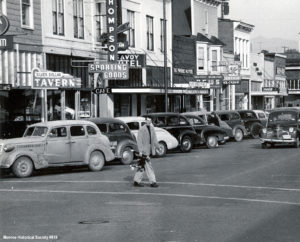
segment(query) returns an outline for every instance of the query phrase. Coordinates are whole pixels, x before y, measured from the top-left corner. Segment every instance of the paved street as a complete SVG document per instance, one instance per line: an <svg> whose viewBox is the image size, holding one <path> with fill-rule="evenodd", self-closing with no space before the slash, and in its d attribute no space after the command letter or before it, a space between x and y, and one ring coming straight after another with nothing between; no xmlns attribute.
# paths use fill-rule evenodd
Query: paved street
<svg viewBox="0 0 300 242"><path fill-rule="evenodd" d="M214 150L204 148L194 149L191 153L185 154L175 152L162 159L152 159L160 187L156 188L149 187L145 179L146 186L142 188L132 187L132 178L135 173L128 168L117 163L109 165L100 173L90 172L85 168L62 171L55 169L46 170L38 172L28 179L17 179L11 176L4 177L0 183L0 237L5 241L4 236L59 236L54 241L82 242L87 241L169 241L250 241L274 242L299 241L300 235L300 164L299 159L300 149L288 147L261 149L259 141L249 139L240 143L230 142Z"/></svg>

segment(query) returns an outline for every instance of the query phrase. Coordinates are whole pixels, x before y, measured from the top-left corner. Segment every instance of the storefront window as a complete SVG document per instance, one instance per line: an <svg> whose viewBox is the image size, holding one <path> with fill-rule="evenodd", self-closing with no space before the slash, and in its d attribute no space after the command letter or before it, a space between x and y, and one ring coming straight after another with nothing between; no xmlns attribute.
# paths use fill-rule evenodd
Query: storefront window
<svg viewBox="0 0 300 242"><path fill-rule="evenodd" d="M76 91L67 90L66 92L65 90L65 111L66 119L70 120L75 119L75 99Z"/></svg>
<svg viewBox="0 0 300 242"><path fill-rule="evenodd" d="M114 94L114 115L115 117L126 116L131 116L131 95L120 94L116 94L115 96Z"/></svg>
<svg viewBox="0 0 300 242"><path fill-rule="evenodd" d="M48 120L50 121L57 120L61 120L61 91L55 90L56 91L48 90L47 93L47 105L48 111L47 109L48 116Z"/></svg>
<svg viewBox="0 0 300 242"><path fill-rule="evenodd" d="M210 96L203 96L203 106L207 111L211 111L210 108Z"/></svg>
<svg viewBox="0 0 300 242"><path fill-rule="evenodd" d="M91 117L91 93L89 92L83 91L81 92L80 93L80 108L79 117L82 118L87 118Z"/></svg>

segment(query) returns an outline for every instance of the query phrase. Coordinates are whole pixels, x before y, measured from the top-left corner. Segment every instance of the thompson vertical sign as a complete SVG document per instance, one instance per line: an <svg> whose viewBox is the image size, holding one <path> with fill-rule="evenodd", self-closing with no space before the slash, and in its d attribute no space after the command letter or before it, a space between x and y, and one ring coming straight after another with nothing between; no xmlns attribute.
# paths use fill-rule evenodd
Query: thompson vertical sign
<svg viewBox="0 0 300 242"><path fill-rule="evenodd" d="M117 62L118 43L117 42L117 0L106 0L106 10L107 18L108 38L108 62Z"/></svg>

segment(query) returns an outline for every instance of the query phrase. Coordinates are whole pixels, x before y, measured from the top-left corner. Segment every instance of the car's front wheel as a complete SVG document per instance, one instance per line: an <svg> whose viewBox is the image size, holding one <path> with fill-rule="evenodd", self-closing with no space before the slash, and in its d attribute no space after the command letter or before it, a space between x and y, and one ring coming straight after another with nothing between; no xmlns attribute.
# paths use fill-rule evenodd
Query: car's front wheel
<svg viewBox="0 0 300 242"><path fill-rule="evenodd" d="M12 169L13 173L16 177L23 178L31 176L31 175L33 171L33 164L30 158L29 158L25 156L20 156L13 164Z"/></svg>
<svg viewBox="0 0 300 242"><path fill-rule="evenodd" d="M251 125L250 131L251 137L255 139L259 138L259 133L260 135L261 130L263 127L262 125L258 123L255 123Z"/></svg>
<svg viewBox="0 0 300 242"><path fill-rule="evenodd" d="M182 152L190 152L192 148L193 144L192 142L192 138L190 136L186 135L182 138L181 142L181 146L180 147Z"/></svg>
<svg viewBox="0 0 300 242"><path fill-rule="evenodd" d="M210 149L216 148L218 145L218 140L216 136L208 136L206 142L207 147Z"/></svg>
<svg viewBox="0 0 300 242"><path fill-rule="evenodd" d="M234 137L235 141L239 142L243 140L243 135L244 137L243 132L242 130L238 128L239 129L236 129Z"/></svg>
<svg viewBox="0 0 300 242"><path fill-rule="evenodd" d="M127 165L131 164L132 163L134 158L134 154L132 148L128 146L127 146L123 148L120 155L121 155L121 159L120 159L122 164Z"/></svg>
<svg viewBox="0 0 300 242"><path fill-rule="evenodd" d="M164 157L166 155L167 151L167 147L165 143L161 141L159 143L159 149L156 150L156 153L157 157Z"/></svg>
<svg viewBox="0 0 300 242"><path fill-rule="evenodd" d="M97 151L93 151L90 156L89 163L89 169L92 171L100 171L103 167L105 163L105 159L103 154L101 153L103 152Z"/></svg>

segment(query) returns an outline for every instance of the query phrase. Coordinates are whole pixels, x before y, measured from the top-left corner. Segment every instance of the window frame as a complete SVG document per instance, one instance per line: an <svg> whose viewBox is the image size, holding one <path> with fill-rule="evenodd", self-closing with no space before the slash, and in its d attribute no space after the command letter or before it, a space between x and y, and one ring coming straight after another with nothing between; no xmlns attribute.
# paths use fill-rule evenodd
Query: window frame
<svg viewBox="0 0 300 242"><path fill-rule="evenodd" d="M163 54L164 52L165 36L164 33L164 19L160 19L160 26L161 30L160 37L160 49ZM166 28L167 26L167 19L166 21Z"/></svg>
<svg viewBox="0 0 300 242"><path fill-rule="evenodd" d="M149 15L146 15L146 29L147 33L146 37L147 41L147 50L150 51L154 51L154 17Z"/></svg>
<svg viewBox="0 0 300 242"><path fill-rule="evenodd" d="M197 43L196 46L196 61L197 75L206 74L207 74L208 69L207 66L208 58L207 51L208 53L208 48L207 44L203 44ZM203 59L201 58L199 58L199 50L202 49L203 49ZM203 62L203 68L199 69L200 65L199 65L202 60Z"/></svg>
<svg viewBox="0 0 300 242"><path fill-rule="evenodd" d="M95 38L96 42L100 43L102 34L107 32L106 18L105 13L105 2L99 0L95 2ZM99 4L99 9L98 7ZM99 24L99 28L98 26Z"/></svg>
<svg viewBox="0 0 300 242"><path fill-rule="evenodd" d="M84 125L73 125L71 126L70 127L70 137L84 137L86 135L86 131ZM72 128L74 128L75 127L81 127L84 133L83 135L72 135Z"/></svg>
<svg viewBox="0 0 300 242"><path fill-rule="evenodd" d="M63 0L57 0L52 0L52 19L53 35L65 36L65 1ZM60 14L62 17L62 27L61 25L62 31L59 31L60 23L59 18ZM62 12L59 12L59 2L62 2ZM54 12L56 15L55 19L56 25L56 29L54 32ZM56 5L56 11L54 11L54 9L53 2L55 1Z"/></svg>
<svg viewBox="0 0 300 242"><path fill-rule="evenodd" d="M73 0L73 37L76 39L84 39L85 37L85 33L84 29L85 25L84 10L84 1L82 0ZM82 37L80 34L80 20L82 20ZM82 17L80 17L80 9L81 9L82 9ZM76 9L74 4L76 1ZM82 4L81 8L80 6L81 2ZM74 11L75 9L76 13ZM76 27L76 32L75 30Z"/></svg>
<svg viewBox="0 0 300 242"><path fill-rule="evenodd" d="M68 134L67 127L63 126L58 126L60 127L52 127L47 136L47 138L51 138L49 139L56 138L68 138ZM50 132L51 134L52 130L57 129L62 129L60 128L64 128L66 132L66 135L64 136L54 136L56 137L50 136Z"/></svg>
<svg viewBox="0 0 300 242"><path fill-rule="evenodd" d="M20 0L20 11L21 15L20 13L21 24L21 28L28 29L34 29L34 22L33 5L33 0L27 0L29 1L29 5L27 4L29 7L29 12L28 10L29 18L29 24L27 25L28 24L23 24L23 1L25 0Z"/></svg>
<svg viewBox="0 0 300 242"><path fill-rule="evenodd" d="M94 136L98 134L97 129L94 127L90 125L87 125L86 128L86 132L88 136ZM92 134L90 134L89 129L92 129L96 132Z"/></svg>
<svg viewBox="0 0 300 242"><path fill-rule="evenodd" d="M131 10L127 9L127 20L129 23L130 30L129 28L127 35L127 39L129 46L130 47L134 47L136 46L136 42L135 39L136 41L135 30L135 12ZM132 16L132 20L131 18Z"/></svg>

